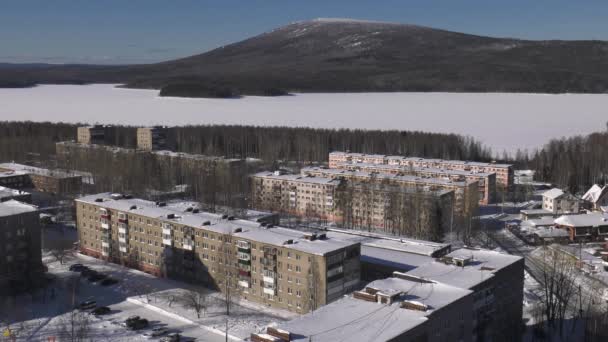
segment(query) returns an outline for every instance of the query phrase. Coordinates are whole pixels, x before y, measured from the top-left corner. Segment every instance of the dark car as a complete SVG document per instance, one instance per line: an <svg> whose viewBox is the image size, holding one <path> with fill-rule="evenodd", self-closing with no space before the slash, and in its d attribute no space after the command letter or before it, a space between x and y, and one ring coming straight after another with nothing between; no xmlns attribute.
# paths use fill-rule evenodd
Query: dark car
<svg viewBox="0 0 608 342"><path fill-rule="evenodd" d="M104 286L108 286L113 285L117 283L119 281L113 278L109 278L109 277L100 282L101 285Z"/></svg>
<svg viewBox="0 0 608 342"><path fill-rule="evenodd" d="M181 339L181 335L178 333L172 333L160 339L161 342L179 342Z"/></svg>
<svg viewBox="0 0 608 342"><path fill-rule="evenodd" d="M109 307L105 307L106 306L102 307L98 307L91 312L95 315L104 315L110 313L111 311Z"/></svg>
<svg viewBox="0 0 608 342"><path fill-rule="evenodd" d="M96 282L103 279L107 278L107 276L101 273L94 273L88 276L88 281L91 282Z"/></svg>
<svg viewBox="0 0 608 342"><path fill-rule="evenodd" d="M98 273L96 271L85 266L84 266L80 272L83 277L87 277L92 274L94 273Z"/></svg>
<svg viewBox="0 0 608 342"><path fill-rule="evenodd" d="M140 317L138 316L131 316L127 318L124 323L127 328L131 328L132 325L139 320L140 320Z"/></svg>
<svg viewBox="0 0 608 342"><path fill-rule="evenodd" d="M81 272L85 266L81 264L77 263L78 264L72 264L69 268L70 271L77 272Z"/></svg>
<svg viewBox="0 0 608 342"><path fill-rule="evenodd" d="M92 309L96 307L96 301L90 300L89 301L85 301L80 303L78 306L79 309L84 310L88 309Z"/></svg>
<svg viewBox="0 0 608 342"><path fill-rule="evenodd" d="M128 322L127 325L130 329L135 330L139 330L148 327L149 323L147 319L140 319L133 321L129 326Z"/></svg>

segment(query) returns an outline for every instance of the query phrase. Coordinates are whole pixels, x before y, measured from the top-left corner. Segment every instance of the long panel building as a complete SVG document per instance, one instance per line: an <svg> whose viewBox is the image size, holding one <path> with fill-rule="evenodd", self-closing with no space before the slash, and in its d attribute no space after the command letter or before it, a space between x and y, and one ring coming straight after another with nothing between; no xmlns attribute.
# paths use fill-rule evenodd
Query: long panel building
<svg viewBox="0 0 608 342"><path fill-rule="evenodd" d="M378 183L364 184L353 180L305 175L282 174L278 172L261 172L252 176L252 206L258 209L284 213L306 218L325 220L353 228L379 228L395 234L406 234L411 237L434 240L439 240L449 230L453 220L457 220L460 214L455 207L455 192L450 189L422 189L414 187L404 187L393 184L384 184Z"/></svg>
<svg viewBox="0 0 608 342"><path fill-rule="evenodd" d="M143 270L155 275L179 278L202 283L222 291L237 291L242 298L274 307L303 313L337 299L357 286L360 280L360 243L320 234L302 232L258 222L235 219L229 216L200 212L195 209L178 210L156 203L114 194L105 193L76 199L77 226L82 253Z"/></svg>
<svg viewBox="0 0 608 342"><path fill-rule="evenodd" d="M1 183L0 185L5 185L12 188L32 187L41 192L47 192L55 194L75 194L80 193L82 186L82 175L72 172L64 170L54 170L16 163L2 163L0 166L0 178L12 180L13 184L11 182Z"/></svg>
<svg viewBox="0 0 608 342"><path fill-rule="evenodd" d="M456 181L474 181L478 183L479 187L479 192L478 196L480 204L486 205L495 201L496 191L496 173L491 173L475 171L454 170L422 167L417 167L397 165L362 163L335 163L335 169L341 169L355 171L382 173L397 175L410 175L428 178L435 178Z"/></svg>
<svg viewBox="0 0 608 342"><path fill-rule="evenodd" d="M329 154L329 167L334 168L343 163L364 163L394 165L410 167L433 168L439 169L454 170L489 173L496 173L496 183L500 186L502 190L509 190L514 183L514 170L512 164L503 164L479 162L454 160L431 159L415 157L393 156L343 152L336 151Z"/></svg>

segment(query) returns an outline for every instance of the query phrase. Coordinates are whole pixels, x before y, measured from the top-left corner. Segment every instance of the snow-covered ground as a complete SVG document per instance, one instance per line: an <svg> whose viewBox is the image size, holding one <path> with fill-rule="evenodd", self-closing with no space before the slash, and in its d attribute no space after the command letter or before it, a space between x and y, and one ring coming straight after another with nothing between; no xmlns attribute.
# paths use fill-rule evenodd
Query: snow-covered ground
<svg viewBox="0 0 608 342"><path fill-rule="evenodd" d="M44 341L53 336L60 336L70 317L71 307L85 300L96 300L98 306L107 306L113 311L108 315L97 317L90 315L90 335L94 341L142 341L146 339L141 335L150 329L134 332L118 325L130 316L137 315L150 321L152 327L165 327L172 331L179 332L185 337L206 341L225 341L224 333L227 319L229 335L235 340L244 338L266 326L276 324L295 317L292 313L262 307L254 303L242 301L232 304L230 317L226 317L224 304L220 295L179 281L157 278L142 272L81 255L76 255L63 265L55 261L52 256L45 254L44 260L49 268L49 272L55 279L50 287L33 295L22 295L14 302L8 299L0 303L0 328L3 332L8 323L19 341ZM69 264L81 263L119 280L118 284L106 287L78 278L79 274L68 270ZM179 294L190 289L196 289L207 293L205 311L199 320L193 310L186 307ZM169 297L177 298L169 304Z"/></svg>
<svg viewBox="0 0 608 342"><path fill-rule="evenodd" d="M608 94L591 95L569 94L561 95L492 93L482 94L460 93L377 93L303 94L281 97L246 97L238 100L210 99L159 98L155 90L132 90L115 88L111 85L63 86L48 85L27 89L0 89L0 120L18 120L102 123L121 123L135 125L235 124L304 126L334 128L392 129L458 133L476 137L497 152L514 151L518 148L533 149L545 143L551 138L605 130Z"/></svg>

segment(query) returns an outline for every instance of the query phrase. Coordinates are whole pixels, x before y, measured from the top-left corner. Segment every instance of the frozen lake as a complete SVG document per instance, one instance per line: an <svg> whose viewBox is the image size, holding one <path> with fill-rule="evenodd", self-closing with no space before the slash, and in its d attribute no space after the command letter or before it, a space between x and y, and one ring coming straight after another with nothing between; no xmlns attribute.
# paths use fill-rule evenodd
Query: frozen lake
<svg viewBox="0 0 608 342"><path fill-rule="evenodd" d="M475 137L497 152L537 148L553 137L569 136L605 130L608 119L608 95L552 95L492 93L488 94L424 93L299 94L285 97L247 97L240 99L201 99L159 98L155 90L133 90L116 88L110 85L64 86L49 85L26 89L0 89L0 120L17 120L79 122L111 124L146 125L229 124L287 126L304 126L334 128L390 129L456 133Z"/></svg>

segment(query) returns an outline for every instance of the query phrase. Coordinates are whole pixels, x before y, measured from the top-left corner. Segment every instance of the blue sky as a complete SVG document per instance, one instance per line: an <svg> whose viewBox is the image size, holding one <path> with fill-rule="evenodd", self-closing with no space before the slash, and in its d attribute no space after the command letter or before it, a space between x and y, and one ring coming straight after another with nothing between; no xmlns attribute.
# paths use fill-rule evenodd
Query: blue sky
<svg viewBox="0 0 608 342"><path fill-rule="evenodd" d="M0 5L0 62L98 63L109 64L155 62L199 53L264 32L294 21L325 17L355 18L416 24L481 35L514 37L528 39L595 39L608 40L608 0L573 1L551 0L417 0L378 0L374 1L316 0L293 1L289 0L220 0L216 1L194 0L1 0Z"/></svg>

